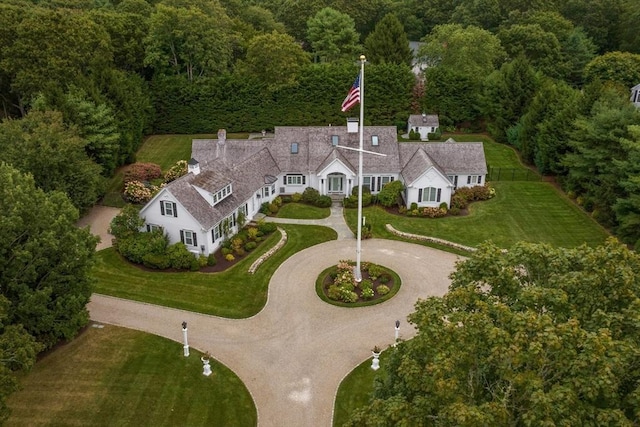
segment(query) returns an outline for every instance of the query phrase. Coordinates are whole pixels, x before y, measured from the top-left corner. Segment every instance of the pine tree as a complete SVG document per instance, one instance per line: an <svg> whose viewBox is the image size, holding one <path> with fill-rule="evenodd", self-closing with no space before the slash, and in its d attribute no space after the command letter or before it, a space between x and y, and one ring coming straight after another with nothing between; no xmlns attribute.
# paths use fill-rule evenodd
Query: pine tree
<svg viewBox="0 0 640 427"><path fill-rule="evenodd" d="M379 21L374 30L365 40L365 50L367 55L367 59L373 63L387 63L411 65L413 57L405 30L402 24L394 14L387 14L383 19Z"/></svg>

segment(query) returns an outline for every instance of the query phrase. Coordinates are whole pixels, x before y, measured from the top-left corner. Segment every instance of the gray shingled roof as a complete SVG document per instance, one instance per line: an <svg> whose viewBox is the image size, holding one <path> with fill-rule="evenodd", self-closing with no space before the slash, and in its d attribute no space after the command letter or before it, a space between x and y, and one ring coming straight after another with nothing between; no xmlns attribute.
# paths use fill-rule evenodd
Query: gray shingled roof
<svg viewBox="0 0 640 427"><path fill-rule="evenodd" d="M411 127L416 126L420 126L439 127L439 115L419 114L417 115L410 115L408 122Z"/></svg>
<svg viewBox="0 0 640 427"><path fill-rule="evenodd" d="M487 172L486 161L482 142L455 142L452 138L444 142L399 143L400 156L403 168L421 147L441 169L446 175L463 174L469 174L486 175Z"/></svg>
<svg viewBox="0 0 640 427"><path fill-rule="evenodd" d="M200 162L201 173L197 175L190 173L169 184L167 188L206 230L233 212L239 204L252 197L255 192L265 185L265 177L278 175L282 173L317 173L337 158L354 171L358 163L358 152L337 148L332 145L332 135L338 135L339 145L354 148L359 148L359 133L349 134L345 126L326 126L322 127L276 127L274 139L248 140L226 140L223 145L214 140L193 140L192 157ZM365 127L363 149L385 154L386 157L364 154L363 170L364 174L379 173L401 173L407 183L411 183L432 165L445 175L460 173L483 175L487 172L482 142L460 143L450 140L443 143L427 142L398 143L395 126L378 127ZM199 186L212 194L228 184L232 183L232 194L213 207L192 186ZM371 146L371 135L378 135L379 146ZM291 146L294 142L298 144L298 154L291 154Z"/></svg>

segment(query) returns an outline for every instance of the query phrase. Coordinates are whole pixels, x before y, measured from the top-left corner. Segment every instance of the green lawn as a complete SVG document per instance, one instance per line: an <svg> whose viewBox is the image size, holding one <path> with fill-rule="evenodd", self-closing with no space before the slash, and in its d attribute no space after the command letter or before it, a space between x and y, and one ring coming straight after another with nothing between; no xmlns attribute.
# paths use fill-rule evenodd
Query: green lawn
<svg viewBox="0 0 640 427"><path fill-rule="evenodd" d="M338 238L334 230L320 226L280 224L289 236L286 245L261 265L255 274L251 275L247 271L252 262L271 247L276 244L280 237L280 233L274 233L265 241L260 250L253 252L226 272L214 273L184 272L176 273L144 271L125 261L113 248L105 249L97 254L97 264L91 272L96 281L95 292L104 294L207 314L231 318L245 318L257 314L266 303L269 281L276 268L286 259L295 253L313 245Z"/></svg>
<svg viewBox="0 0 640 427"><path fill-rule="evenodd" d="M106 324L103 329L89 328L74 340L51 351L38 361L30 373L21 378L22 389L8 397L8 405L12 412L6 426L29 426L42 425L65 426L251 426L257 425L257 412L251 395L237 376L222 364L211 359L212 375L208 377L202 375L201 353L193 350L187 359L182 354L182 345L164 338Z"/></svg>
<svg viewBox="0 0 640 427"><path fill-rule="evenodd" d="M326 218L331 214L330 208L322 208L302 203L291 202L283 204L277 214L277 218L302 219L319 219Z"/></svg>
<svg viewBox="0 0 640 427"><path fill-rule="evenodd" d="M336 394L334 405L334 412L333 425L337 427L342 425L348 421L350 413L355 410L368 404L374 389L374 381L376 377L382 377L386 375L385 366L386 352L394 350L390 349L382 352L380 356L380 369L376 371L371 369L371 359L369 359L359 365L344 378L340 385Z"/></svg>

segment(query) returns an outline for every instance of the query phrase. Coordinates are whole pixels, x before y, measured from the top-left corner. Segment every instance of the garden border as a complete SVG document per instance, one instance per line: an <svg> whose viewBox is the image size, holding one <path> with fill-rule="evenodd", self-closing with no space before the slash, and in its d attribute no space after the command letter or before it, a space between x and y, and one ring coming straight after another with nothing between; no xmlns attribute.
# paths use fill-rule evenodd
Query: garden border
<svg viewBox="0 0 640 427"><path fill-rule="evenodd" d="M416 240L425 241L442 245L469 252L473 252L477 251L477 248L467 246L448 241L443 239L432 237L403 232L396 229L390 224L386 224L385 226L388 231L395 235L412 240Z"/></svg>
<svg viewBox="0 0 640 427"><path fill-rule="evenodd" d="M277 244L273 247L251 264L247 273L254 274L261 264L270 257L286 243L288 238L287 234L285 230L277 226L277 230L281 233L281 237Z"/></svg>

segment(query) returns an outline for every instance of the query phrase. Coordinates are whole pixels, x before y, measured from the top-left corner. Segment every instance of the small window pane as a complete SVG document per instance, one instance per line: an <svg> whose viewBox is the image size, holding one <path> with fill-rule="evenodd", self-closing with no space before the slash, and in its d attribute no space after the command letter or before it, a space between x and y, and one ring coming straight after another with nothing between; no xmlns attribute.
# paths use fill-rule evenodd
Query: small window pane
<svg viewBox="0 0 640 427"><path fill-rule="evenodd" d="M339 143L339 136L337 135L332 135L332 144L333 146L337 146Z"/></svg>
<svg viewBox="0 0 640 427"><path fill-rule="evenodd" d="M374 146L378 146L379 144L378 136L377 135L373 135L372 138L372 145Z"/></svg>
<svg viewBox="0 0 640 427"><path fill-rule="evenodd" d="M298 143L295 143L295 142L291 144L291 153L293 154L297 154L298 152Z"/></svg>

